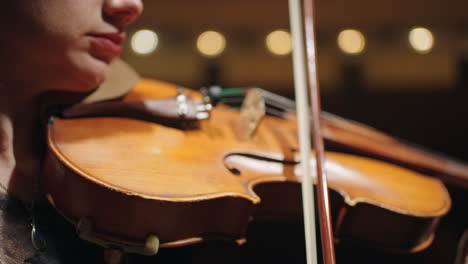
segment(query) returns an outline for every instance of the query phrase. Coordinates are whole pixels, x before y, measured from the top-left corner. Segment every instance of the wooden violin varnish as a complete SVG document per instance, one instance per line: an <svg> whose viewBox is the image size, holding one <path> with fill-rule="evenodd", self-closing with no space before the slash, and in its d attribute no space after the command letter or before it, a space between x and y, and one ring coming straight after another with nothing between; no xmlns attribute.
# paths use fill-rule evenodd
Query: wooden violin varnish
<svg viewBox="0 0 468 264"><path fill-rule="evenodd" d="M112 117L62 118L54 117L48 126L48 152L44 174L44 180L48 199L63 216L76 225L89 220L88 239L108 247L122 247L131 252L150 254L155 252L153 240L158 242L160 248L186 245L212 239L225 239L234 241L245 237L247 226L252 219L282 219L294 217L299 221L301 214L301 201L295 199L300 192L301 172L297 155L298 144L296 124L292 121L264 115L251 140L240 139L233 126L239 123L242 114L237 110L222 107L211 111L209 120L203 120L199 129L186 130L134 119ZM438 220L450 209L450 199L444 186L436 179L377 160L346 154L327 152L325 167L328 176L332 205L332 216L336 238L399 251L417 251L429 245ZM175 95L175 86L166 83L143 80L134 88L133 95L141 91L139 96L149 99L159 98L157 92L172 88ZM155 89L147 90L148 85L154 85Z"/></svg>

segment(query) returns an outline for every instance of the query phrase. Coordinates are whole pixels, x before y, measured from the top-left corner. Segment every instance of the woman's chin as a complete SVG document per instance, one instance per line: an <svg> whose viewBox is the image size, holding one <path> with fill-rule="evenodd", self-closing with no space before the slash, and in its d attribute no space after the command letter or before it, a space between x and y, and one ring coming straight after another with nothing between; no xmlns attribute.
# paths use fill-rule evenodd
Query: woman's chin
<svg viewBox="0 0 468 264"><path fill-rule="evenodd" d="M86 58L79 63L76 70L73 73L74 76L67 81L68 87L63 87L62 89L70 91L79 92L88 92L94 90L106 80L110 72L110 65L103 61L93 58Z"/></svg>

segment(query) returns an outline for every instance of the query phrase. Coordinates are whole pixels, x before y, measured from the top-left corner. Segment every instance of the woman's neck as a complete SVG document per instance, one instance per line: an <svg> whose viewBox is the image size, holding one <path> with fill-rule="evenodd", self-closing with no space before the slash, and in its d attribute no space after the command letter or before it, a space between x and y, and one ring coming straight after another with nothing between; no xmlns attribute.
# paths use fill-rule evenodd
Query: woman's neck
<svg viewBox="0 0 468 264"><path fill-rule="evenodd" d="M21 89L13 89L10 87L1 86L0 91L0 187L5 191L24 200L32 200L38 198L39 192L40 158L40 134L37 96L22 94L14 91L21 91Z"/></svg>

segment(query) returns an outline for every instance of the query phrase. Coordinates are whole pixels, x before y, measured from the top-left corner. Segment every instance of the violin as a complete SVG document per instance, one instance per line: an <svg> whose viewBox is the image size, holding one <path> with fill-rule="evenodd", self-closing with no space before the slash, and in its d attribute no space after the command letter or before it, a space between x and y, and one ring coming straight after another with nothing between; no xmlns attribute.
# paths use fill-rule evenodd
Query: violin
<svg viewBox="0 0 468 264"><path fill-rule="evenodd" d="M104 112L114 117L82 117L70 118L52 117L47 127L47 151L43 179L47 198L60 214L76 226L82 238L107 247L118 247L130 252L152 255L161 247L172 247L192 244L212 239L243 240L249 222L257 220L271 220L300 219L302 215L300 195L302 175L297 156L298 148L297 125L291 120L265 115L252 136L244 136L241 124L241 115L238 110L216 107L211 109L209 119L200 121L196 128L185 129L159 124L145 112L140 119L134 111L129 117L117 117L108 109ZM450 210L451 201L445 186L437 179L381 161L349 154L326 152L325 170L328 176L335 241L348 241L396 251L417 252L430 245L439 219ZM176 85L150 80L142 80L121 101L129 104L170 97L176 94ZM202 98L194 92L189 92L193 98ZM312 156L310 166L315 164Z"/></svg>

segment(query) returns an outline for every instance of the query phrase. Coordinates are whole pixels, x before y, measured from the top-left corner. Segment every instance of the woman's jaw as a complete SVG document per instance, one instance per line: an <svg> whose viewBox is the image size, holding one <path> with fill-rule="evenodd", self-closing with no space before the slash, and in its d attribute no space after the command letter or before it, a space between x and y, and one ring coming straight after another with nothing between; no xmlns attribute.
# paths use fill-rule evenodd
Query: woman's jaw
<svg viewBox="0 0 468 264"><path fill-rule="evenodd" d="M85 92L93 90L106 79L109 73L111 62L122 52L125 39L124 28L141 14L143 6L140 0L121 0L117 1L109 0L37 0L33 1L12 1L8 5L11 15L0 17L0 30L7 41L0 44L0 53L3 63L0 67L0 81L19 84L37 93L49 90L60 90L78 92Z"/></svg>

